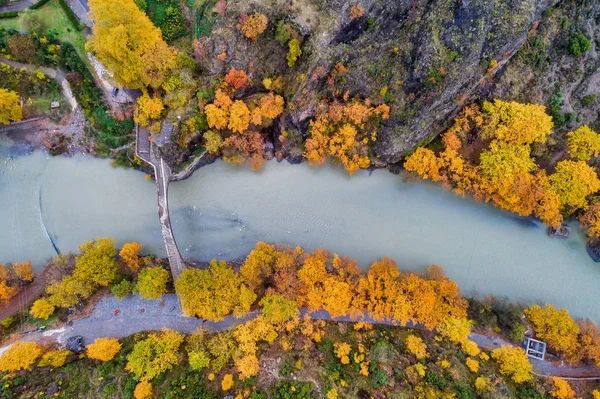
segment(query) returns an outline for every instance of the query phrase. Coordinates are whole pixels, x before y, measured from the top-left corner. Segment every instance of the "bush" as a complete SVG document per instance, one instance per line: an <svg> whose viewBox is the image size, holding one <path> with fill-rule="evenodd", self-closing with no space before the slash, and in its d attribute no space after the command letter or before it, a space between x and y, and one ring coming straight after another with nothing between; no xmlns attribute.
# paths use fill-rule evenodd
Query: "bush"
<svg viewBox="0 0 600 399"><path fill-rule="evenodd" d="M581 103L583 107L588 107L592 105L596 99L597 98L597 94L591 94L585 96L581 99Z"/></svg>
<svg viewBox="0 0 600 399"><path fill-rule="evenodd" d="M9 19L14 18L18 16L18 12L7 12L5 13L0 13L0 19Z"/></svg>
<svg viewBox="0 0 600 399"><path fill-rule="evenodd" d="M271 392L271 399L310 399L313 387L311 382L302 382L278 381L274 387Z"/></svg>
<svg viewBox="0 0 600 399"><path fill-rule="evenodd" d="M280 369L280 374L287 377L288 376L292 373L292 367L290 362L287 358L283 363Z"/></svg>
<svg viewBox="0 0 600 399"><path fill-rule="evenodd" d="M118 283L110 287L112 295L116 297L118 300L123 299L129 295L133 291L134 285L131 281L125 279Z"/></svg>
<svg viewBox="0 0 600 399"><path fill-rule="evenodd" d="M591 41L586 36L581 33L574 33L571 37L569 44L569 49L572 55L576 56L580 56L586 52L591 49Z"/></svg>
<svg viewBox="0 0 600 399"><path fill-rule="evenodd" d="M4 319L0 322L3 328L7 329L11 327L14 323L16 320L16 318L11 316Z"/></svg>

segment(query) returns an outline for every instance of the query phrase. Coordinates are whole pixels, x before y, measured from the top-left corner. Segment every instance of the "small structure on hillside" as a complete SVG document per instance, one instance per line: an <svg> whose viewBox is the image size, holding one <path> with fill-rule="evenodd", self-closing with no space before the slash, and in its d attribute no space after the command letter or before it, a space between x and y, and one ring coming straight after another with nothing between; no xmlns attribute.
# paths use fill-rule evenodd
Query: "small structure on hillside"
<svg viewBox="0 0 600 399"><path fill-rule="evenodd" d="M527 356L536 359L540 360L544 360L545 356L546 348L546 343L542 341L536 340L531 338L527 338L525 343L526 347L526 352Z"/></svg>

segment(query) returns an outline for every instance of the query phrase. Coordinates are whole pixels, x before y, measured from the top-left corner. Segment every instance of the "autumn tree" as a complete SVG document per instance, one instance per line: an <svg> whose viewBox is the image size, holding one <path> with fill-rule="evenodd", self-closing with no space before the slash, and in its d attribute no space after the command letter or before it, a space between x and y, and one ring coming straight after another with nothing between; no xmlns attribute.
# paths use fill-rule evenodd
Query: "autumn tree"
<svg viewBox="0 0 600 399"><path fill-rule="evenodd" d="M140 382L135 386L134 393L134 399L147 399L151 398L153 393L153 389L152 384L148 381L145 380Z"/></svg>
<svg viewBox="0 0 600 399"><path fill-rule="evenodd" d="M245 71L232 68L225 76L224 80L228 84L237 90L245 86L248 82L248 77Z"/></svg>
<svg viewBox="0 0 600 399"><path fill-rule="evenodd" d="M595 241L600 239L600 203L596 203L588 207L583 215L580 220L581 226L586 232L590 241Z"/></svg>
<svg viewBox="0 0 600 399"><path fill-rule="evenodd" d="M418 147L411 156L407 158L406 162L404 163L404 167L407 171L416 173L424 179L430 179L435 182L440 181L440 164L434 152L424 147Z"/></svg>
<svg viewBox="0 0 600 399"><path fill-rule="evenodd" d="M547 342L549 346L571 358L576 357L579 350L578 335L580 331L579 327L571 317L566 309L557 310L554 306L547 304L542 308L538 305L534 305L525 310L525 314L534 326L534 331L537 337Z"/></svg>
<svg viewBox="0 0 600 399"><path fill-rule="evenodd" d="M524 349L517 347L510 347L503 345L501 347L492 351L492 358L495 359L499 366L500 373L511 378L514 382L519 383L527 382L532 379L532 366L528 359Z"/></svg>
<svg viewBox="0 0 600 399"><path fill-rule="evenodd" d="M50 301L44 298L42 298L35 301L32 306L30 310L30 314L35 318L47 320L50 316L54 313L55 307Z"/></svg>
<svg viewBox="0 0 600 399"><path fill-rule="evenodd" d="M160 87L170 69L176 65L176 50L168 45L163 41L160 29L156 28L144 12L140 11L133 0L90 0L90 19L94 22L91 36L86 44L86 49L94 53L103 64L112 72L119 83L130 88L145 90L149 86L156 88Z"/></svg>
<svg viewBox="0 0 600 399"><path fill-rule="evenodd" d="M88 281L84 281L72 276L67 276L62 280L47 287L46 291L49 295L47 299L53 305L57 307L70 307L89 297L94 291L95 285Z"/></svg>
<svg viewBox="0 0 600 399"><path fill-rule="evenodd" d="M142 245L136 242L129 243L125 243L119 253L119 255L133 274L137 272L141 266L139 255Z"/></svg>
<svg viewBox="0 0 600 399"><path fill-rule="evenodd" d="M262 312L268 321L274 324L279 324L284 322L299 315L298 305L295 301L289 300L282 296L277 294L268 294L259 303L262 307Z"/></svg>
<svg viewBox="0 0 600 399"><path fill-rule="evenodd" d="M34 342L24 342L18 341L7 349L0 357L0 370L4 372L12 372L25 369L26 370L30 370L32 365L35 363L42 353L42 349Z"/></svg>
<svg viewBox="0 0 600 399"><path fill-rule="evenodd" d="M113 359L121 349L121 345L117 338L98 338L92 343L87 346L87 356L92 359L101 360L99 361L105 362Z"/></svg>
<svg viewBox="0 0 600 399"><path fill-rule="evenodd" d="M550 393L551 396L558 399L573 399L575 396L575 391L571 387L567 380L559 377L552 377L552 381L553 387Z"/></svg>
<svg viewBox="0 0 600 399"><path fill-rule="evenodd" d="M483 137L488 139L493 138L515 145L522 145L537 142L541 143L546 141L546 137L551 133L553 126L552 117L546 113L544 105L530 104L525 104L514 102L507 102L497 99L492 102L484 102L483 106L486 116L483 126Z"/></svg>
<svg viewBox="0 0 600 399"><path fill-rule="evenodd" d="M4 265L0 265L0 299L4 299L4 300L12 298L17 292L18 288L13 285L13 280L10 269Z"/></svg>
<svg viewBox="0 0 600 399"><path fill-rule="evenodd" d="M16 92L5 89L0 88L0 124L7 125L12 122L19 121L22 119L22 112L19 101L19 96Z"/></svg>
<svg viewBox="0 0 600 399"><path fill-rule="evenodd" d="M139 124L143 126L148 126L152 119L159 119L161 115L165 108L162 100L159 96L155 96L151 97L147 94L144 94L137 99L137 111L135 120Z"/></svg>
<svg viewBox="0 0 600 399"><path fill-rule="evenodd" d="M149 267L142 269L138 276L136 291L145 299L160 299L167 291L167 284L170 277L170 273L162 267L158 266L154 267Z"/></svg>
<svg viewBox="0 0 600 399"><path fill-rule="evenodd" d="M73 277L81 281L86 281L101 286L107 286L116 279L119 270L118 265L114 258L116 254L115 243L114 239L110 238L98 238L91 241L86 241L79 246L80 255L77 259L73 273Z"/></svg>
<svg viewBox="0 0 600 399"><path fill-rule="evenodd" d="M568 139L569 155L581 161L586 161L593 157L597 157L600 153L600 135L591 129L587 125L583 125L576 130L567 134Z"/></svg>
<svg viewBox="0 0 600 399"><path fill-rule="evenodd" d="M590 320L576 320L580 330L579 341L579 355L576 360L582 359L594 364L600 368L600 329L595 323Z"/></svg>
<svg viewBox="0 0 600 399"><path fill-rule="evenodd" d="M406 347L407 351L415 356L418 360L423 359L429 357L429 355L427 352L427 346L420 337L411 334L406 337L404 342Z"/></svg>
<svg viewBox="0 0 600 399"><path fill-rule="evenodd" d="M241 276L223 261L212 260L208 269L204 270L189 268L184 270L174 285L181 300L183 311L190 316L195 316L205 319L217 321L232 313L240 315L249 311L250 307L256 299L256 294L245 285Z"/></svg>
<svg viewBox="0 0 600 399"><path fill-rule="evenodd" d="M379 121L389 119L389 106L383 104L376 107L370 105L368 101L363 102L356 99L342 104L336 101L330 103L320 102L316 118L310 122L309 129L311 136L306 140L304 156L308 160L310 165L317 166L325 162L328 156L338 159L346 170L351 174L362 168L370 167L369 144L376 140L376 129Z"/></svg>
<svg viewBox="0 0 600 399"><path fill-rule="evenodd" d="M260 34L261 34L266 30L268 22L267 18L264 14L260 13L254 13L250 15L243 14L240 18L240 23L239 28L243 35L248 38L255 42Z"/></svg>
<svg viewBox="0 0 600 399"><path fill-rule="evenodd" d="M273 273L277 256L277 252L274 246L263 242L258 242L255 247L246 258L240 269L240 273L246 283L251 289L255 290L259 289L263 282L267 280Z"/></svg>
<svg viewBox="0 0 600 399"><path fill-rule="evenodd" d="M221 384L221 388L223 391L227 391L233 387L234 383L233 376L230 374L225 374L223 377Z"/></svg>
<svg viewBox="0 0 600 399"><path fill-rule="evenodd" d="M145 339L136 343L132 351L127 357L128 362L125 369L133 374L136 380L141 381L149 381L170 369L179 362L179 355L178 351L180 346L183 341L183 337L180 333L169 330L165 330L160 333L152 333Z"/></svg>
<svg viewBox="0 0 600 399"><path fill-rule="evenodd" d="M24 281L32 281L34 277L34 273L32 270L32 266L31 262L15 262L12 266L14 272L17 278Z"/></svg>
<svg viewBox="0 0 600 399"><path fill-rule="evenodd" d="M582 161L576 161L564 160L559 162L556 167L556 172L549 176L551 188L559 196L562 206L569 206L575 208L585 208L587 205L587 196L600 190L600 181L594 169Z"/></svg>

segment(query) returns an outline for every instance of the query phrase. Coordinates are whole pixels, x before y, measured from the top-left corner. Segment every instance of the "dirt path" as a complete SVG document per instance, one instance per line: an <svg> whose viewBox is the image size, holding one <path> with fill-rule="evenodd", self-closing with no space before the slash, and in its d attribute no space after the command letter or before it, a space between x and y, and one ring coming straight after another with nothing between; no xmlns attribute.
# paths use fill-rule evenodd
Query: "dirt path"
<svg viewBox="0 0 600 399"><path fill-rule="evenodd" d="M229 316L218 322L214 322L187 317L182 313L177 297L173 294L166 294L161 301L144 300L137 296L131 295L123 300L118 300L113 297L106 297L99 300L90 316L74 321L72 326L65 326L40 333L27 334L19 338L24 341L39 341L51 339L64 344L69 337L76 335L83 335L85 343L89 343L100 337L108 337L123 338L142 331L157 331L167 328L189 334L198 328L202 327L215 332L227 330L236 325L256 317L260 313L255 311L245 315L239 319ZM596 368L585 365L568 366L564 364L557 364L547 361L532 360L535 372L541 376L585 377L600 378L600 371ZM494 349L502 345L515 346L511 343L498 337L492 337L472 332L470 338L481 347L488 349ZM309 313L313 319L340 321L357 321L349 317L331 318L327 312L323 311ZM368 321L374 324L399 325L399 323L375 321L366 314L360 320ZM424 326L416 325L412 325L408 327L425 330ZM302 316L309 312L305 309L301 309ZM9 346L0 348L1 355Z"/></svg>

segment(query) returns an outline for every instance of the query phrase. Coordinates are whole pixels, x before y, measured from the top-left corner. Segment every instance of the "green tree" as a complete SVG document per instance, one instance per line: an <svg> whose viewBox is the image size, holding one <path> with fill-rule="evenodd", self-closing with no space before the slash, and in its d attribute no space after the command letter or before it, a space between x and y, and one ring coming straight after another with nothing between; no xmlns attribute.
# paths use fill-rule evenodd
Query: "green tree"
<svg viewBox="0 0 600 399"><path fill-rule="evenodd" d="M138 277L136 288L137 292L145 299L160 299L163 294L167 292L167 285L170 276L169 272L160 266L148 267L141 270Z"/></svg>
<svg viewBox="0 0 600 399"><path fill-rule="evenodd" d="M170 370L173 366L179 363L179 348L183 340L183 335L177 332L169 330L165 330L161 333L153 333L146 339L136 343L132 351L127 357L128 362L125 368L129 372L133 373L136 380L149 381L166 371Z"/></svg>
<svg viewBox="0 0 600 399"><path fill-rule="evenodd" d="M208 269L204 270L190 268L185 269L175 284L176 289L181 301L184 312L188 315L210 320L217 321L232 313L240 315L249 311L250 307L256 299L256 294L245 285L241 276L223 261L212 260Z"/></svg>
<svg viewBox="0 0 600 399"><path fill-rule="evenodd" d="M119 270L118 264L115 259L116 252L114 239L110 238L98 238L91 241L86 241L78 247L81 254L76 261L73 277L79 280L88 282L102 286L107 286L117 278Z"/></svg>
<svg viewBox="0 0 600 399"><path fill-rule="evenodd" d="M274 324L279 324L284 322L299 315L298 305L295 301L287 299L281 295L277 294L268 294L259 302L262 307L262 312L268 321Z"/></svg>

